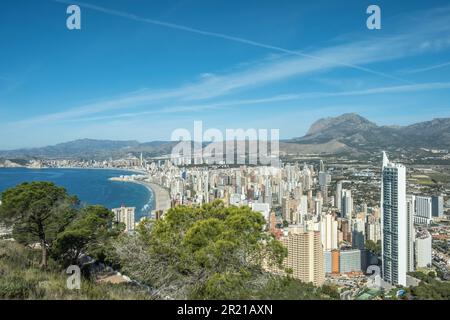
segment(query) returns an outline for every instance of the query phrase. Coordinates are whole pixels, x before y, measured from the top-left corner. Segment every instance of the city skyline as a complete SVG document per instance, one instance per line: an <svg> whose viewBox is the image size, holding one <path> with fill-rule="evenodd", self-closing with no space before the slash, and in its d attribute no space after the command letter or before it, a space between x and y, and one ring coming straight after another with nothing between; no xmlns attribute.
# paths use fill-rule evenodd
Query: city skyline
<svg viewBox="0 0 450 320"><path fill-rule="evenodd" d="M365 27L367 2L349 1L345 4L302 4L286 1L281 4L247 2L239 5L239 14L233 9L237 3L226 1L211 5L203 1L194 2L136 3L132 10L124 1L111 1L104 5L94 1L78 2L82 13L82 29L69 31L65 26L67 1L43 1L35 2L23 0L3 3L0 21L15 32L0 34L0 41L8 46L0 54L0 134L10 137L0 142L0 149L43 146L83 138L150 141L155 140L170 140L170 133L177 128L190 128L194 120L203 120L208 127L223 128L281 128L280 139L302 136L312 122L324 116L333 116L348 112L356 112L380 125L404 125L440 117L449 117L450 65L448 60L450 7L443 1L422 2L413 0L407 6L381 1L382 30L369 30Z"/></svg>
<svg viewBox="0 0 450 320"><path fill-rule="evenodd" d="M374 300L450 300L450 1L329 0L162 0L3 0L0 6L0 171L0 300L166 300L175 303L164 310L168 316L270 315L291 309L276 307L294 300ZM209 301L232 301L211 307L200 306Z"/></svg>

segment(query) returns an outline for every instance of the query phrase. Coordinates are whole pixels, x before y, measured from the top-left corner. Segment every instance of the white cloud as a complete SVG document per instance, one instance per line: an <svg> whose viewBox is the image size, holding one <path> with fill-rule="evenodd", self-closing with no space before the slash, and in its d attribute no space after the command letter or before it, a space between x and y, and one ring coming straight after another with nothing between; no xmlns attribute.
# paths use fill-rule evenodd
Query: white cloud
<svg viewBox="0 0 450 320"><path fill-rule="evenodd" d="M445 8L440 10L433 9L434 14L422 13L422 17L428 17L426 23L415 26L413 33L409 28L404 32L388 37L383 37L347 43L315 51L311 53L304 53L255 42L246 39L219 34L149 19L88 4L79 3L80 5L109 14L119 15L129 19L156 24L184 31L222 38L226 40L235 41L266 48L287 54L278 57L264 60L225 74L203 74L198 81L177 87L159 91L146 90L132 93L102 101L80 105L68 110L27 119L18 122L23 125L27 124L65 121L116 110L143 107L147 109L144 113L162 112L172 112L175 108L158 108L162 105L180 105L185 107L187 102L204 101L215 98L221 98L228 95L282 81L295 77L342 68L351 68L378 75L408 84L401 86L386 88L369 89L366 93L354 91L353 95L405 90L425 90L427 86L432 87L437 84L423 84L415 85L406 81L360 66L424 53L425 49L416 44L428 42L428 50L447 48L450 44L446 42L449 34L441 34L449 30L450 10ZM349 95L345 93L333 93L333 95ZM318 96L328 95L321 92ZM66 4L66 1L57 0Z"/></svg>

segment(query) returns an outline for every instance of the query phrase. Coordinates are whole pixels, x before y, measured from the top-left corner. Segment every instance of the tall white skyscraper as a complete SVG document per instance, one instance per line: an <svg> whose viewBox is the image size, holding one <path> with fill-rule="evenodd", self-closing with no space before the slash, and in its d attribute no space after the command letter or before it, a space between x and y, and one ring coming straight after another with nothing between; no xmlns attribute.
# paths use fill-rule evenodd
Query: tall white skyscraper
<svg viewBox="0 0 450 320"><path fill-rule="evenodd" d="M343 190L342 193L342 211L343 217L344 217L350 220L352 216L353 208L353 201L352 197L351 190Z"/></svg>
<svg viewBox="0 0 450 320"><path fill-rule="evenodd" d="M338 223L335 219L333 215L327 214L322 216L322 220L319 223L319 229L321 236L322 244L325 251L329 251L331 250L338 249Z"/></svg>
<svg viewBox="0 0 450 320"><path fill-rule="evenodd" d="M403 165L390 162L383 151L383 158L381 182L381 211L382 233L382 276L385 281L392 284L398 284L406 286L406 276L408 268L408 238L407 225L408 227L406 204L406 169Z"/></svg>
<svg viewBox="0 0 450 320"><path fill-rule="evenodd" d="M305 218L308 213L308 199L306 195L302 195L300 199L300 203L298 208L299 214L299 223L303 224L305 220Z"/></svg>
<svg viewBox="0 0 450 320"><path fill-rule="evenodd" d="M319 167L319 171L324 172L325 170L325 168L323 160L320 160Z"/></svg>
<svg viewBox="0 0 450 320"><path fill-rule="evenodd" d="M316 216L320 216L322 212L323 200L322 198L315 198L314 203L314 212Z"/></svg>
<svg viewBox="0 0 450 320"><path fill-rule="evenodd" d="M336 186L335 203L335 207L340 211L341 211L342 195L342 182L340 181L338 182L337 182Z"/></svg>

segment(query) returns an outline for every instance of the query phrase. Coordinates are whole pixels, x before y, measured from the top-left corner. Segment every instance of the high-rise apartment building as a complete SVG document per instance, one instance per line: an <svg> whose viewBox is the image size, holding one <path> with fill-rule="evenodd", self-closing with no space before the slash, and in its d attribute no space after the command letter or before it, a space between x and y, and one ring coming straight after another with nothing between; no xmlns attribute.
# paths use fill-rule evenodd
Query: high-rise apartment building
<svg viewBox="0 0 450 320"><path fill-rule="evenodd" d="M432 199L432 216L435 217L441 218L443 215L444 201L443 196L433 196Z"/></svg>
<svg viewBox="0 0 450 320"><path fill-rule="evenodd" d="M342 205L341 206L342 200L342 183L340 180L336 185L335 202L335 207L340 211L341 211Z"/></svg>
<svg viewBox="0 0 450 320"><path fill-rule="evenodd" d="M329 173L320 171L318 177L319 175L319 185L321 186L325 186L330 184L331 180L331 175Z"/></svg>
<svg viewBox="0 0 450 320"><path fill-rule="evenodd" d="M403 165L390 162L383 151L383 157L381 183L381 207L382 241L382 276L385 281L391 284L398 284L406 286L406 275L408 268L408 248L407 223L406 200L406 169Z"/></svg>
<svg viewBox="0 0 450 320"><path fill-rule="evenodd" d="M322 220L319 222L321 237L324 251L330 251L338 248L338 223L333 215L327 214L322 216Z"/></svg>
<svg viewBox="0 0 450 320"><path fill-rule="evenodd" d="M352 197L351 190L343 190L342 193L342 209L341 211L344 217L350 220L352 216L353 208L353 201Z"/></svg>
<svg viewBox="0 0 450 320"><path fill-rule="evenodd" d="M303 223L305 220L305 218L308 213L308 199L306 195L302 195L300 199L300 203L298 208L299 214L299 223Z"/></svg>
<svg viewBox="0 0 450 320"><path fill-rule="evenodd" d="M323 200L323 198L315 198L314 201L314 212L316 216L320 216L322 212Z"/></svg>
<svg viewBox="0 0 450 320"><path fill-rule="evenodd" d="M415 243L416 268L429 268L432 264L432 238L430 234L425 230L417 233Z"/></svg>
<svg viewBox="0 0 450 320"><path fill-rule="evenodd" d="M361 272L361 251L357 249L352 249L354 250L341 250L339 256L339 272L342 274L354 272Z"/></svg>
<svg viewBox="0 0 450 320"><path fill-rule="evenodd" d="M352 226L352 244L353 248L363 250L365 247L365 221L361 218L357 218L353 221Z"/></svg>
<svg viewBox="0 0 450 320"><path fill-rule="evenodd" d="M415 199L416 199L415 204L415 214L414 221L416 224L423 225L427 225L431 224L432 220L432 198L430 197L420 196L416 196Z"/></svg>
<svg viewBox="0 0 450 320"><path fill-rule="evenodd" d="M129 232L134 230L135 228L135 207L129 207L121 206L123 207L111 209L115 216L115 221L119 223L124 223L126 227L125 231Z"/></svg>
<svg viewBox="0 0 450 320"><path fill-rule="evenodd" d="M320 286L324 283L325 279L324 256L320 232L314 231L306 231L302 228L290 228L287 236L282 239L283 244L288 248L288 255L284 262L284 266L293 270L293 277L307 283L310 282L317 286Z"/></svg>
<svg viewBox="0 0 450 320"><path fill-rule="evenodd" d="M415 230L414 225L415 203L415 196L411 195L407 195L406 198L407 223L407 240L408 238L407 245L407 271L410 272L414 271L415 268L414 263L414 248Z"/></svg>

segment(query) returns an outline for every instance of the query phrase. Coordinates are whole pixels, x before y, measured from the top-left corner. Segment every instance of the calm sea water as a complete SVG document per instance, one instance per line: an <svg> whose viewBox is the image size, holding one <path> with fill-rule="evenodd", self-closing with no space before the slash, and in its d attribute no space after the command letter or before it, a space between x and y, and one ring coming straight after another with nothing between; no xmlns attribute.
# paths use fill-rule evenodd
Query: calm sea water
<svg viewBox="0 0 450 320"><path fill-rule="evenodd" d="M143 216L148 216L155 206L153 193L143 186L138 184L124 182L110 181L107 178L123 175L133 174L131 172L119 170L89 169L36 169L14 168L0 168L0 193L7 189L24 182L39 181L49 181L66 188L69 194L73 195L77 195L82 202L88 204L99 204L111 209L122 205L136 207L136 222Z"/></svg>

